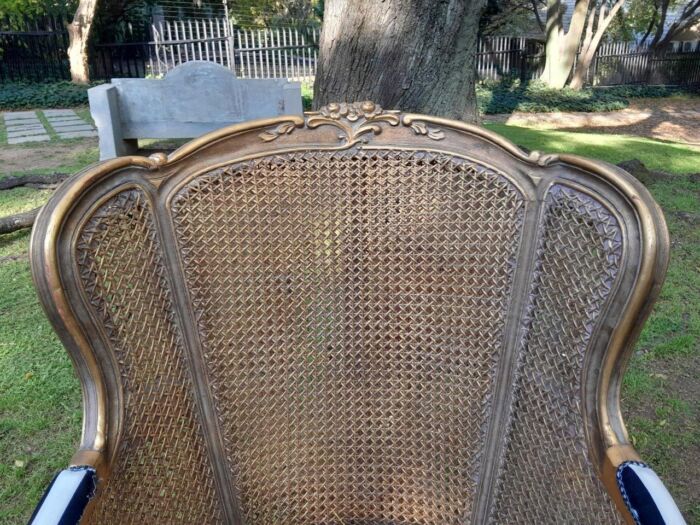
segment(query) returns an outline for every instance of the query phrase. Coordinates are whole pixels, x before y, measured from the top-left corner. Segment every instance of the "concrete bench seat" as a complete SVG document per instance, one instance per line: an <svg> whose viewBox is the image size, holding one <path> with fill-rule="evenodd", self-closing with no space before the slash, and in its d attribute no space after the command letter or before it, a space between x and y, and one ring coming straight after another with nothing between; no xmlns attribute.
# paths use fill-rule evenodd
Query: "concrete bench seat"
<svg viewBox="0 0 700 525"><path fill-rule="evenodd" d="M300 84L282 79L239 79L228 69L212 62L192 61L175 67L162 79L112 79L111 83L88 89L90 109L99 133L100 160L136 153L138 139L171 139L192 138L232 124L254 119L303 113Z"/></svg>

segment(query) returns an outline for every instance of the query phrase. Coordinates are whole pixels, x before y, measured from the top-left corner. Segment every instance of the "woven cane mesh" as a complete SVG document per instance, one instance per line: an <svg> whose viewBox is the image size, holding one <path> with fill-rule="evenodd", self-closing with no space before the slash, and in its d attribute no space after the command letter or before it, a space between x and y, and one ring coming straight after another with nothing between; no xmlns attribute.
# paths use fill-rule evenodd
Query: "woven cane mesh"
<svg viewBox="0 0 700 525"><path fill-rule="evenodd" d="M510 429L498 488L494 524L609 524L621 521L589 462L582 421L581 392L582 370L586 346L619 270L621 254L621 234L618 222L601 204L584 194L561 186L553 186L545 201L546 211L541 228L537 262L526 325L526 335L522 343Z"/></svg>
<svg viewBox="0 0 700 525"><path fill-rule="evenodd" d="M177 524L210 523L220 521L220 512L213 484L212 472L205 450L201 427L198 420L187 363L174 320L169 290L149 208L142 193L133 189L119 194L97 210L81 232L77 249L77 259L84 290L95 315L113 346L124 391L125 408L120 450L108 484L100 487L96 507L87 522L102 524L133 524L158 523Z"/></svg>
<svg viewBox="0 0 700 525"><path fill-rule="evenodd" d="M520 193L501 176L481 166L451 157L420 152L350 150L343 152L311 152L272 156L212 171L189 182L175 197L172 210L189 289L198 318L201 338L229 467L238 487L241 510L246 523L468 523L476 487L496 365L501 350L503 329L522 223L523 202Z"/></svg>

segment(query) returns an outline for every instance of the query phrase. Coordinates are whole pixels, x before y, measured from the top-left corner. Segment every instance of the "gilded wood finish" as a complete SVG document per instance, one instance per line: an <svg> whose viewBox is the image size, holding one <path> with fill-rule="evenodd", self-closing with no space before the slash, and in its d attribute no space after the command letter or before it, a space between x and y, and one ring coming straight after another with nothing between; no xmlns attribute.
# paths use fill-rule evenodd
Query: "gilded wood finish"
<svg viewBox="0 0 700 525"><path fill-rule="evenodd" d="M644 187L617 167L569 155L526 154L505 139L481 128L440 118L383 110L371 102L329 105L316 113L239 124L196 139L169 155L118 158L84 170L62 185L37 219L31 249L33 276L48 315L70 354L83 387L84 419L81 446L71 463L96 466L102 482L84 522L136 523L153 514L170 522L285 523L463 523L602 522L616 519L597 475L627 521L614 481L614 467L638 456L628 442L619 407L620 381L633 344L664 279L669 242L662 214Z"/></svg>

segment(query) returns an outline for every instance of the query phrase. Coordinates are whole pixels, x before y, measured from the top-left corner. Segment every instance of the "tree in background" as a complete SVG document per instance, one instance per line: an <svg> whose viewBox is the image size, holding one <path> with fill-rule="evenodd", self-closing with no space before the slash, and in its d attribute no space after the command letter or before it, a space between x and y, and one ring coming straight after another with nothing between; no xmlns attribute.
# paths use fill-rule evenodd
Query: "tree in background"
<svg viewBox="0 0 700 525"><path fill-rule="evenodd" d="M295 26L301 27L318 26L322 18L323 8L323 0L228 0L229 16L237 26L245 28L256 27Z"/></svg>
<svg viewBox="0 0 700 525"><path fill-rule="evenodd" d="M599 5L593 5L589 13L585 31L581 45L580 53L569 84L570 87L577 90L582 88L584 84L586 75L595 56L597 50L605 33L622 6L625 0L616 0L609 8L604 0L599 2Z"/></svg>
<svg viewBox="0 0 700 525"><path fill-rule="evenodd" d="M700 0L690 0L685 2L670 0L645 0L648 2L653 2L652 14L649 25L642 42L646 41L649 36L653 34L650 44L651 47L659 50L667 48L674 39L684 32L700 22ZM679 10L674 20L666 31L666 24L668 16L673 8Z"/></svg>
<svg viewBox="0 0 700 525"><path fill-rule="evenodd" d="M24 20L38 17L49 16L57 16L61 17L71 16L75 11L78 1L75 0L0 0L0 20L6 21L13 29L24 30Z"/></svg>
<svg viewBox="0 0 700 525"><path fill-rule="evenodd" d="M332 102L371 100L385 107L432 114L469 121L477 121L477 110L475 92L475 58L480 15L486 0L453 0L449 2L436 2L429 0L327 0L325 6L314 92L314 103L316 107Z"/></svg>
<svg viewBox="0 0 700 525"><path fill-rule="evenodd" d="M604 34L626 0L576 0L568 30L564 31L564 3L560 0L548 0L547 6L546 37L546 63L541 79L551 87L560 88L564 87L571 74L571 88L581 89L587 71ZM581 52L576 69L572 74L572 69L580 47Z"/></svg>
<svg viewBox="0 0 700 525"><path fill-rule="evenodd" d="M541 12L546 5L546 0L487 0L486 7L480 19L480 35L485 36L515 36L526 35L539 32L544 33L545 29L545 21L542 16Z"/></svg>
<svg viewBox="0 0 700 525"><path fill-rule="evenodd" d="M68 26L69 40L68 55L70 66L71 80L75 83L89 83L88 54L88 45L97 6L97 0L80 0L72 21Z"/></svg>

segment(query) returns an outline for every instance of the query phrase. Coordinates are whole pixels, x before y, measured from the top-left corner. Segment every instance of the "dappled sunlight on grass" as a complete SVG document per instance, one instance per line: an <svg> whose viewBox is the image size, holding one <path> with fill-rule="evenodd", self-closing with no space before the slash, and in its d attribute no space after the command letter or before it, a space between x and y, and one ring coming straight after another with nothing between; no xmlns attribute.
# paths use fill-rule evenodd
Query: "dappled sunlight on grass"
<svg viewBox="0 0 700 525"><path fill-rule="evenodd" d="M485 125L485 127L505 136L517 144L531 149L535 149L550 153L567 153L602 159L612 163L618 163L626 160L639 159L651 170L682 174L700 172L700 147L678 143L661 141L625 135L619 135L537 130L495 123Z"/></svg>

